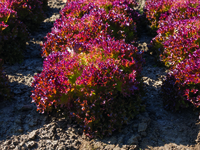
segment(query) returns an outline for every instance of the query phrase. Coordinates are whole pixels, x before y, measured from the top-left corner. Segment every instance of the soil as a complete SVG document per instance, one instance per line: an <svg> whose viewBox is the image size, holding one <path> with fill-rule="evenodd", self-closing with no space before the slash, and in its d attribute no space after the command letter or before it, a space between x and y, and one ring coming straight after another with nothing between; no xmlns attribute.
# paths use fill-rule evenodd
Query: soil
<svg viewBox="0 0 200 150"><path fill-rule="evenodd" d="M152 56L148 49L148 45L153 37L148 35L146 30L142 31L142 34L138 41L138 48L143 51L146 64L144 64L142 74L144 82L144 88L146 95L142 98L143 102L146 106L146 111L138 115L125 126L121 132L115 132L112 136L101 139L95 139L91 140L86 138L81 129L78 125L74 124L69 120L62 117L61 113L52 114L50 115L37 113L35 104L30 102L32 101L30 97L32 88L31 85L34 74L42 72L43 59L41 56L41 49L40 44L48 32L50 32L54 22L59 16L59 11L65 6L65 1L59 0L49 0L48 5L47 17L40 26L37 31L33 32L31 39L27 44L25 55L25 60L21 64L9 65L4 65L4 70L8 76L10 84L14 97L8 101L0 102L0 149L5 150L13 149L18 150L34 149L41 150L50 149L54 150L77 149L94 150L92 149L119 150L148 149L158 150L180 150L178 149L196 150L200 149L200 131L199 133L200 122L198 118L198 114L189 109L178 113L165 110L162 103L162 96L160 92L160 89L168 71L165 67L160 67L156 62L153 55ZM141 9L144 5L144 0L137 1L141 4Z"/></svg>

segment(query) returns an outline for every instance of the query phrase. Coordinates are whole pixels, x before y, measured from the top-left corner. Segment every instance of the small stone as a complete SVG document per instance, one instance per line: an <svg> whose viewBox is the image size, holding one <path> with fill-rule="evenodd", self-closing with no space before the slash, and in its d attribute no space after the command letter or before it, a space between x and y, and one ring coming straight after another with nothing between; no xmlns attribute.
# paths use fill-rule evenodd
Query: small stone
<svg viewBox="0 0 200 150"><path fill-rule="evenodd" d="M56 129L57 133L63 132L62 131L62 129L60 128L58 128Z"/></svg>
<svg viewBox="0 0 200 150"><path fill-rule="evenodd" d="M136 150L137 149L137 145L131 145L129 148L129 150Z"/></svg>
<svg viewBox="0 0 200 150"><path fill-rule="evenodd" d="M21 147L21 150L26 150L26 148L25 147Z"/></svg>
<svg viewBox="0 0 200 150"><path fill-rule="evenodd" d="M69 129L67 130L72 131L72 128L70 127L67 128Z"/></svg>
<svg viewBox="0 0 200 150"><path fill-rule="evenodd" d="M63 142L67 141L66 140L65 138L62 138L58 141Z"/></svg>
<svg viewBox="0 0 200 150"><path fill-rule="evenodd" d="M138 132L142 132L146 130L147 128L147 123L139 123L138 130Z"/></svg>
<svg viewBox="0 0 200 150"><path fill-rule="evenodd" d="M164 147L164 149L171 149L171 146L167 144L165 144Z"/></svg>
<svg viewBox="0 0 200 150"><path fill-rule="evenodd" d="M16 147L14 146L16 145L13 144L9 145L10 150L11 149L14 149Z"/></svg>
<svg viewBox="0 0 200 150"><path fill-rule="evenodd" d="M49 130L49 132L54 134L56 130L56 126L54 124ZM58 133L62 131L62 129L60 129Z"/></svg>
<svg viewBox="0 0 200 150"><path fill-rule="evenodd" d="M8 145L11 144L11 140L8 140L4 142L4 145Z"/></svg>
<svg viewBox="0 0 200 150"><path fill-rule="evenodd" d="M35 146L36 142L35 144L35 141L30 141L27 143L27 147L30 148L34 146Z"/></svg>
<svg viewBox="0 0 200 150"><path fill-rule="evenodd" d="M77 145L81 144L81 142L77 140L74 141L75 146L79 146Z"/></svg>
<svg viewBox="0 0 200 150"><path fill-rule="evenodd" d="M123 145L122 148L127 149L127 145Z"/></svg>
<svg viewBox="0 0 200 150"><path fill-rule="evenodd" d="M13 149L16 150L20 150L20 148L21 147L17 146Z"/></svg>
<svg viewBox="0 0 200 150"><path fill-rule="evenodd" d="M33 132L29 133L28 137L30 141L31 140L35 139L35 137L37 134L37 130L34 130L36 131L31 131Z"/></svg>
<svg viewBox="0 0 200 150"><path fill-rule="evenodd" d="M16 145L20 142L19 141L17 137L15 139L14 137L13 144Z"/></svg>
<svg viewBox="0 0 200 150"><path fill-rule="evenodd" d="M58 147L58 150L66 150L66 147L63 145L62 145Z"/></svg>
<svg viewBox="0 0 200 150"><path fill-rule="evenodd" d="M52 142L53 146L56 146L58 143L58 141L56 140Z"/></svg>
<svg viewBox="0 0 200 150"><path fill-rule="evenodd" d="M86 139L86 135L84 133L82 136L83 139Z"/></svg>
<svg viewBox="0 0 200 150"><path fill-rule="evenodd" d="M51 146L52 141L50 140L46 140L46 144L50 144Z"/></svg>
<svg viewBox="0 0 200 150"><path fill-rule="evenodd" d="M121 148L120 147L116 147L112 150L121 150Z"/></svg>
<svg viewBox="0 0 200 150"><path fill-rule="evenodd" d="M76 129L74 128L72 128L72 132L74 133Z"/></svg>
<svg viewBox="0 0 200 150"><path fill-rule="evenodd" d="M70 143L70 140L66 140L65 143L67 145L71 144Z"/></svg>
<svg viewBox="0 0 200 150"><path fill-rule="evenodd" d="M116 146L112 144L113 145L108 145L104 148L108 150L115 148L114 147Z"/></svg>
<svg viewBox="0 0 200 150"><path fill-rule="evenodd" d="M18 145L22 147L25 143L25 141L22 142Z"/></svg>
<svg viewBox="0 0 200 150"><path fill-rule="evenodd" d="M38 142L38 146L41 147L45 147L46 145L46 144L45 140L41 140Z"/></svg>

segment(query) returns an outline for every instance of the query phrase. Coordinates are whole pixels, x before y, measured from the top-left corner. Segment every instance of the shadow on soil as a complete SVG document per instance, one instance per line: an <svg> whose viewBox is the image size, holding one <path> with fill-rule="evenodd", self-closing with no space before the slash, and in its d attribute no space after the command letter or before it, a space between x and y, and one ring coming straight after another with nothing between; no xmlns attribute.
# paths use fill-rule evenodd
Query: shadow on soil
<svg viewBox="0 0 200 150"><path fill-rule="evenodd" d="M179 112L173 112L169 110L164 110L162 99L162 95L160 91L160 87L154 87L155 83L161 81L158 79L162 76L166 75L166 68L159 65L155 60L154 56L149 54L145 54L146 63L144 67L143 75L150 79L151 79L152 84L146 87L147 91L147 96L145 97L146 105L146 109L151 119L151 123L147 130L147 136L142 138L138 146L142 149L150 149L158 147L163 147L168 150L174 146L182 146L189 147L193 146L197 144L196 139L199 139L198 135L200 127L200 121L198 118L198 113L193 111L192 108L186 109Z"/></svg>

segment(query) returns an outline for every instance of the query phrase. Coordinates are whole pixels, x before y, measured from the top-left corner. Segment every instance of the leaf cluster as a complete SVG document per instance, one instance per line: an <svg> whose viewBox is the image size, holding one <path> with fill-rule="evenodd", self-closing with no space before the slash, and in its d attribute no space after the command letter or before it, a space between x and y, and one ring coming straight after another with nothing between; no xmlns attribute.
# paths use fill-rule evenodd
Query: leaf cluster
<svg viewBox="0 0 200 150"><path fill-rule="evenodd" d="M2 58L4 62L14 63L18 61L18 62L22 60L23 58L23 51L25 48L27 39L28 39L29 34L26 28L25 24L18 20L17 12L9 8L8 3L2 2L0 2L0 19L1 23L0 38L0 58Z"/></svg>
<svg viewBox="0 0 200 150"><path fill-rule="evenodd" d="M200 70L199 65L200 55L199 51L200 47L200 17L199 13L200 7L200 2L197 0L175 1L159 1L159 2L155 0L153 3L149 1L147 2L146 11L147 16L150 22L152 18L152 25L155 25L158 35L151 41L152 50L156 53L156 57L168 67L169 67L170 71L162 87L163 98L165 107L169 109L175 110L179 110L179 108L185 108L189 107L189 104L193 104L194 108L198 108L200 104L199 102L200 100ZM166 6L171 6L169 7L166 10ZM158 18L154 17L158 16Z"/></svg>
<svg viewBox="0 0 200 150"><path fill-rule="evenodd" d="M31 31L32 29L36 29L36 28L43 20L45 16L44 11L45 8L47 4L47 0L0 0L0 20L1 24L0 31L0 58L2 58L4 62L8 62L8 63L12 64L16 62L21 62L23 59L23 52L25 49L26 45L26 41L29 40L29 34L28 30Z"/></svg>
<svg viewBox="0 0 200 150"><path fill-rule="evenodd" d="M44 9L47 9L47 0L7 0L6 3L8 3L10 9L11 9L17 12L18 18L18 19L26 25L29 31L31 31L37 28L41 22L45 19L45 16Z"/></svg>
<svg viewBox="0 0 200 150"><path fill-rule="evenodd" d="M113 131L120 130L123 124L126 124L132 118L142 110L140 97L141 83L141 78L140 74L142 69L143 60L142 55L136 47L128 42L132 36L128 36L128 28L136 27L130 13L116 9L117 7L127 8L127 10L133 11L128 5L130 1L123 0L121 1L110 1L100 7L95 4L103 1L97 1L89 3L80 2L72 2L68 3L61 13L61 18L55 22L51 33L48 33L42 48L45 59L42 72L36 75L32 84L33 89L32 94L32 102L36 103L38 111L42 113L46 112L50 112L55 108L62 108L67 116L74 118L77 123L82 127L85 134L90 138L107 136L111 135ZM134 28L130 31L135 36Z"/></svg>

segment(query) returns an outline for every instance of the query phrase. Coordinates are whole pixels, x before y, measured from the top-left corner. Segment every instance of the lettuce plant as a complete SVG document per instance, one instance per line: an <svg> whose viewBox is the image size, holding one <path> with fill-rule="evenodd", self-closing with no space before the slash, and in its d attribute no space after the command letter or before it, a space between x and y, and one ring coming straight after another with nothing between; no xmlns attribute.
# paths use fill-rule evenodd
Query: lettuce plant
<svg viewBox="0 0 200 150"><path fill-rule="evenodd" d="M169 11L171 7L174 2L174 0L169 0L171 1L165 0L148 0L145 2L144 13L146 14L146 18L148 19L152 30L155 31L158 29L159 22L161 15L166 14L164 15L168 15L168 11ZM162 17L163 19L165 18L163 17Z"/></svg>
<svg viewBox="0 0 200 150"><path fill-rule="evenodd" d="M47 2L46 0L12 0L0 0L1 1L4 3L8 3L8 7L13 10L16 11L19 19L21 21L31 30L36 29L39 24L44 20L45 16L44 12L43 7L45 8L44 4L43 6L43 1L46 6Z"/></svg>
<svg viewBox="0 0 200 150"><path fill-rule="evenodd" d="M199 16L199 12L200 2L197 0L183 0L185 1L180 0L176 1L176 0L169 1L165 0L147 0L145 6L145 11L144 9L147 18L149 21L151 25L151 28L155 31L160 28L160 24L163 24L163 21L165 24L169 24L175 21L183 20L186 19L190 19L194 17Z"/></svg>
<svg viewBox="0 0 200 150"><path fill-rule="evenodd" d="M110 35L118 39L125 39L125 41L131 43L134 38L136 38L136 24L130 16L128 15L132 13L135 17L134 11L129 8L128 5L122 5L122 6L117 3L113 4L112 8L107 12L104 8L99 8L92 3L86 4L79 2L70 2L61 12L61 19L56 20L53 29L52 27L52 32L47 34L46 39L42 46L43 54L44 57L48 56L52 51L65 51L67 47L76 46L73 44L83 43L100 36ZM116 8L121 8L121 10L127 10L127 12L121 12Z"/></svg>
<svg viewBox="0 0 200 150"><path fill-rule="evenodd" d="M111 135L113 131L118 130L131 118L132 118L139 112L141 108L139 91L141 83L140 78L140 74L143 60L138 50L133 45L127 44L122 40L116 40L108 36L104 37L102 36L87 42L86 46L88 50L78 51L75 49L69 49L64 52L56 51L58 52L53 52L45 59L42 73L37 75L32 85L36 89L32 91L32 102L36 103L37 107L37 110L43 113L45 111L49 112L54 108L63 108L67 114L75 118L76 122L82 126L86 135L92 138L97 136L101 137L105 135Z"/></svg>
<svg viewBox="0 0 200 150"><path fill-rule="evenodd" d="M140 93L142 86L140 73L141 73L143 61L142 54L134 45L127 43L133 43L132 41L136 36L136 25L135 21L137 17L137 13L133 10L134 1L121 0L121 1L74 1L67 3L65 8L61 12L61 18L56 20L52 29L51 33L48 33L42 46L42 54L45 59L42 72L36 75L32 84L33 89L32 94L32 102L36 103L37 109L40 113L51 112L54 108L63 110L67 116L74 118L77 123L82 127L85 134L90 138L107 136L111 135L113 131L121 129L122 125L126 123L138 113L142 110L140 98Z"/></svg>
<svg viewBox="0 0 200 150"><path fill-rule="evenodd" d="M1 23L0 21L0 30L1 32L6 28L9 26L5 24L3 20Z"/></svg>
<svg viewBox="0 0 200 150"><path fill-rule="evenodd" d="M167 78L162 87L164 104L166 108L173 110L178 110L181 108L186 108L190 106L189 104L193 104L194 108L199 108L200 104L200 49L198 49L191 54L190 53L188 58L182 61L172 68L170 73L168 74Z"/></svg>
<svg viewBox="0 0 200 150"><path fill-rule="evenodd" d="M0 58L1 58L6 62L13 63L22 61L23 57L23 52L26 46L26 42L28 38L29 34L27 30L25 25L20 21L18 19L17 12L9 8L9 3L5 2L0 2L0 19L1 23L0 38Z"/></svg>
<svg viewBox="0 0 200 150"><path fill-rule="evenodd" d="M200 6L200 2L197 0L187 0L185 1L153 1L153 4L149 1L147 2L146 11L147 17L151 23L152 26L156 29L158 34L152 41L151 45L153 50L158 58L166 65L164 66L170 67L170 72L167 77L163 84L162 89L164 107L173 110L178 110L181 108L188 108L192 103L195 108L199 108L200 92L199 94L200 86L200 74L199 70L200 51L200 16L199 12ZM168 3L165 6L164 3Z"/></svg>
<svg viewBox="0 0 200 150"><path fill-rule="evenodd" d="M163 26L161 26L158 30L158 34L152 41L152 45L154 50L157 54L157 58L158 56L162 62L168 67L175 65L184 59L187 58L190 53L192 54L195 50L199 48L200 44L199 45L200 35L200 22L199 18L194 18L196 19L191 19L176 21L170 24Z"/></svg>
<svg viewBox="0 0 200 150"><path fill-rule="evenodd" d="M108 29L108 25L104 24L100 17L97 13L96 17L95 15L91 15L85 16L86 17L80 19L78 18L66 18L64 17L60 19L56 20L56 21L53 28L51 33L48 33L42 46L43 55L44 57L48 56L51 52L61 51L62 52L66 51L67 47L71 48L78 50L78 49L82 51L86 48L80 45L86 44L87 46L87 42L100 36L106 36L108 32L112 32Z"/></svg>

